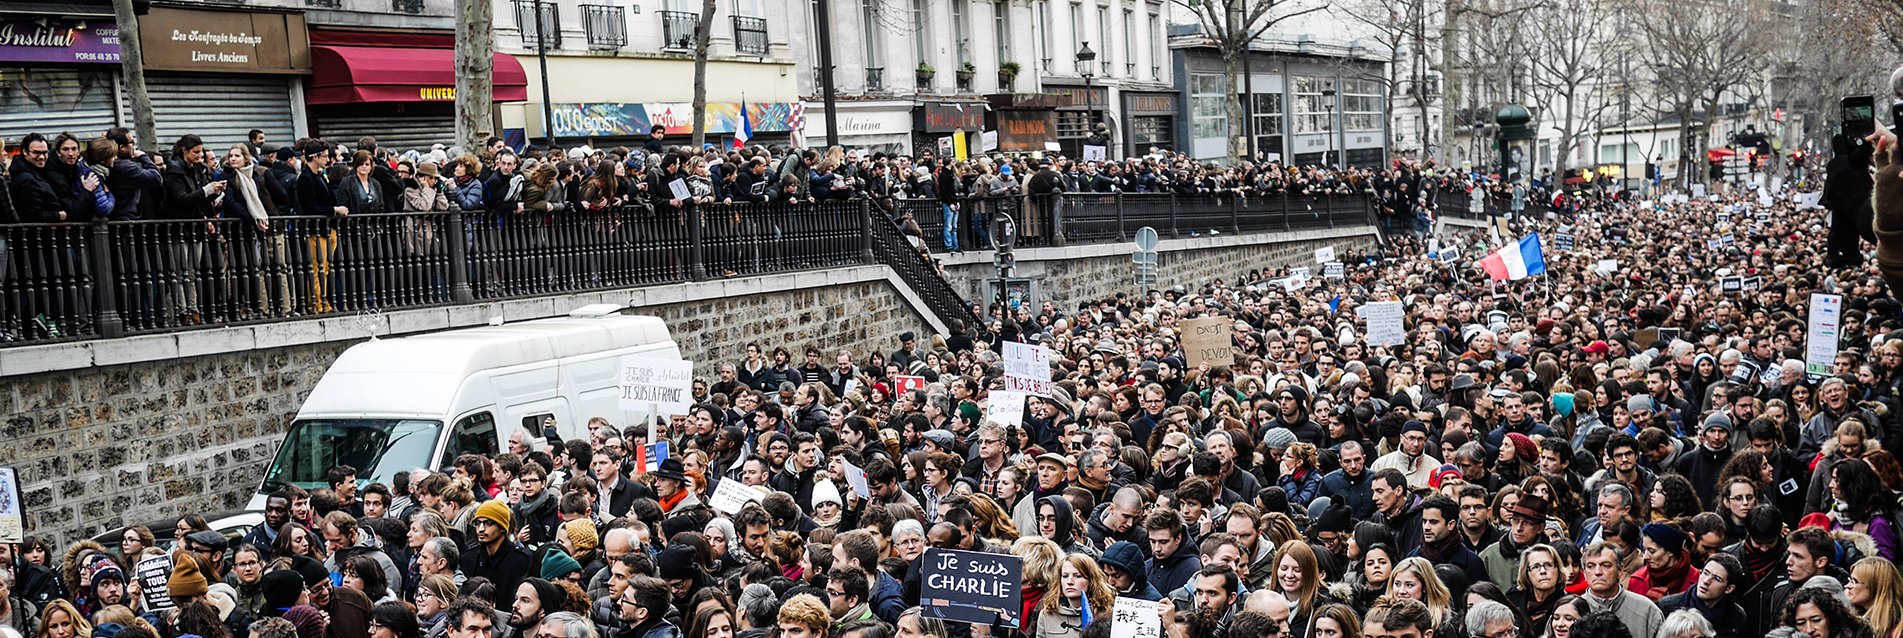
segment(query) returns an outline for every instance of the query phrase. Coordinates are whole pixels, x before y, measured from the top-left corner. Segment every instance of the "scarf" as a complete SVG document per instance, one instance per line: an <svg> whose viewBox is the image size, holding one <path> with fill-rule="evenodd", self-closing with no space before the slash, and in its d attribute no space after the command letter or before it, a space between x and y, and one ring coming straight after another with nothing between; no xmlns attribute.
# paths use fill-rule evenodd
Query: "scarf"
<svg viewBox="0 0 1903 638"><path fill-rule="evenodd" d="M252 175L252 167L247 167L233 171L241 195L248 211L259 221L265 221L269 219L269 213L262 204L258 193L258 189Z"/></svg>
<svg viewBox="0 0 1903 638"><path fill-rule="evenodd" d="M1743 543L1744 547L1740 557L1745 569L1751 576L1751 582L1755 583L1767 577L1771 571L1783 562L1781 552L1757 550L1751 542L1748 540Z"/></svg>
<svg viewBox="0 0 1903 638"><path fill-rule="evenodd" d="M1578 596L1583 595L1589 589L1589 585L1583 575L1583 571L1575 573L1573 581L1564 587L1565 592L1571 595Z"/></svg>
<svg viewBox="0 0 1903 638"><path fill-rule="evenodd" d="M1691 560L1689 555L1681 551L1679 556L1672 567L1662 570L1655 570L1647 569L1648 576L1646 580L1648 591L1638 592L1656 601L1665 596L1683 591L1688 583L1686 581L1691 569Z"/></svg>
<svg viewBox="0 0 1903 638"><path fill-rule="evenodd" d="M1463 546L1458 534L1449 534L1446 538L1434 543L1423 543L1418 546L1418 552L1421 557L1427 558L1430 562L1438 564L1448 562ZM1503 556L1505 552L1503 547Z"/></svg>
<svg viewBox="0 0 1903 638"><path fill-rule="evenodd" d="M455 184L459 189L467 187L472 182L476 179L474 176L467 174L462 174L454 177Z"/></svg>
<svg viewBox="0 0 1903 638"><path fill-rule="evenodd" d="M673 495L660 499L659 504L664 512L670 512L682 502L688 496L688 491L684 489L676 491Z"/></svg>

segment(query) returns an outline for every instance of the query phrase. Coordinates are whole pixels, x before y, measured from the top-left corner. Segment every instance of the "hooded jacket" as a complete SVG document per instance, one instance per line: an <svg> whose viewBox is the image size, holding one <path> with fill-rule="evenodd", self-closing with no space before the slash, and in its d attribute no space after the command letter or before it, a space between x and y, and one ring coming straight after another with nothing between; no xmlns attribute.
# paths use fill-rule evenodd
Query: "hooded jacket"
<svg viewBox="0 0 1903 638"><path fill-rule="evenodd" d="M1104 552L1100 562L1107 566L1115 566L1131 576L1133 584L1128 592L1118 592L1119 596L1129 597L1152 602L1161 600L1162 594L1150 584L1141 545L1131 542L1120 541L1111 544Z"/></svg>
<svg viewBox="0 0 1903 638"><path fill-rule="evenodd" d="M1034 516L1041 516L1041 505L1048 504L1053 506L1056 519L1054 533L1050 540L1056 543L1067 553L1079 553L1095 558L1100 556L1101 552L1077 540L1075 527L1076 515L1067 497L1058 494L1040 498L1037 502L1039 511L1034 513Z"/></svg>
<svg viewBox="0 0 1903 638"><path fill-rule="evenodd" d="M1190 537L1187 529L1178 530L1184 539L1176 551L1167 556L1153 558L1145 563L1147 581L1159 591L1172 591L1189 582L1202 567L1199 557L1196 552L1196 539Z"/></svg>
<svg viewBox="0 0 1903 638"><path fill-rule="evenodd" d="M1110 528L1103 520L1106 513L1114 504L1105 502L1099 504L1090 515L1086 525L1086 534L1093 548L1106 548L1117 542L1127 542L1135 544L1138 549L1147 545L1146 533L1140 523L1133 523L1129 530L1119 533ZM1138 560L1139 568L1143 555L1139 550Z"/></svg>

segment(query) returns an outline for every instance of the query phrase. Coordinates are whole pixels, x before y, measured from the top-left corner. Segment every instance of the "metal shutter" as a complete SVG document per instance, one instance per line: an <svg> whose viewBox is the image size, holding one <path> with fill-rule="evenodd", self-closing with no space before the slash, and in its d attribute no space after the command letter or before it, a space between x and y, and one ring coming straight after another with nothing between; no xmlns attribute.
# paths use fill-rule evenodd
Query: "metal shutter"
<svg viewBox="0 0 1903 638"><path fill-rule="evenodd" d="M244 143L249 130L258 128L267 134L267 144L275 146L294 142L295 134L289 82L296 79L283 76L191 75L147 73L147 88L153 104L158 143L146 147L169 148L182 134L197 134L207 147L220 155L233 145ZM128 95L122 102L128 115L125 121L131 121Z"/></svg>
<svg viewBox="0 0 1903 638"><path fill-rule="evenodd" d="M331 112L320 112L316 115L317 129L316 134L328 141L354 146L357 140L366 135L376 137L379 148L398 153L410 150L428 151L432 144L456 145L453 107L421 109L408 105L403 110L369 105L359 105Z"/></svg>
<svg viewBox="0 0 1903 638"><path fill-rule="evenodd" d="M98 136L117 124L113 107L116 88L112 73L63 69L38 69L0 68L0 133L8 144L16 144L26 133L39 132L50 138L61 132L70 132L83 139Z"/></svg>

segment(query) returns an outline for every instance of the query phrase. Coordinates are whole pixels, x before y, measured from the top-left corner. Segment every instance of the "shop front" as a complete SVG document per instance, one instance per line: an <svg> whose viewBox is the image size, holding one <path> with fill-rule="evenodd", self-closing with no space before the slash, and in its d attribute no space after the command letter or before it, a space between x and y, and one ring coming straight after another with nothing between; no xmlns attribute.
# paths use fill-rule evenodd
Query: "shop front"
<svg viewBox="0 0 1903 638"><path fill-rule="evenodd" d="M1109 88L1101 86L1060 86L1045 86L1044 92L1057 97L1056 112L1056 136L1063 153L1069 158L1084 158L1083 147L1097 122L1110 123L1116 119L1110 111ZM1115 157L1115 153L1106 147L1107 156Z"/></svg>
<svg viewBox="0 0 1903 638"><path fill-rule="evenodd" d="M1154 149L1161 151L1173 150L1176 146L1176 119L1178 108L1178 94L1171 92L1141 92L1125 91L1121 95L1125 124L1122 137L1127 142L1122 146L1126 158L1149 154Z"/></svg>
<svg viewBox="0 0 1903 638"><path fill-rule="evenodd" d="M846 149L862 151L866 154L910 155L912 151L913 104L908 101L844 102L836 105L836 117L839 128L839 144ZM821 103L806 103L807 116L802 134L807 146L818 147L828 145L826 124Z"/></svg>
<svg viewBox="0 0 1903 638"><path fill-rule="evenodd" d="M119 123L116 72L120 65L119 32L106 6L101 15L54 15L8 13L0 6L0 137L11 145L26 134L35 132L50 135L68 131L80 136L96 136Z"/></svg>
<svg viewBox="0 0 1903 638"><path fill-rule="evenodd" d="M914 149L921 153L929 149L938 154L947 147L956 148L956 134L963 133L968 155L974 155L980 152L981 135L985 128L986 115L989 110L986 104L975 102L925 102L914 107Z"/></svg>
<svg viewBox="0 0 1903 638"><path fill-rule="evenodd" d="M634 146L647 137L653 126L664 126L669 144L687 139L693 134L694 112L691 103L556 103L552 112L553 130L558 142L585 143L596 148L619 145ZM724 148L730 146L736 132L751 128L749 144L774 145L789 143L791 132L801 129L804 106L798 103L774 102L760 103L716 102L706 104L706 143Z"/></svg>
<svg viewBox="0 0 1903 638"><path fill-rule="evenodd" d="M402 38L364 32L313 30L311 34L312 75L305 93L315 135L334 142L352 143L364 136L374 136L382 148L397 151L426 150L433 144L455 145L455 55L453 34L407 34ZM527 100L526 75L520 62L508 54L498 53L494 55L492 95L496 103L519 102Z"/></svg>
<svg viewBox="0 0 1903 638"><path fill-rule="evenodd" d="M995 113L994 120L997 136L997 151L1007 153L1030 153L1055 152L1061 147L1058 138L1058 113L1055 109L1062 98L1047 94L997 94L989 97Z"/></svg>
<svg viewBox="0 0 1903 638"><path fill-rule="evenodd" d="M265 133L267 146L286 145L308 133L304 115L302 77L311 73L311 54L304 16L296 13L207 10L157 6L139 22L148 91L152 101L159 142L168 142L188 133L199 135L209 148L223 149L246 141L250 129Z"/></svg>

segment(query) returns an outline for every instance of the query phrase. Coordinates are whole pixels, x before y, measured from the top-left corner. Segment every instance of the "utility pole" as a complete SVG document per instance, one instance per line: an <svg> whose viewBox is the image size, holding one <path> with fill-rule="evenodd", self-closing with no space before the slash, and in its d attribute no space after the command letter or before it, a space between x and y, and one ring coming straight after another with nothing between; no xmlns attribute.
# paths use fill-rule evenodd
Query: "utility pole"
<svg viewBox="0 0 1903 638"><path fill-rule="evenodd" d="M826 142L828 147L839 145L839 133L836 114L836 94L833 75L834 71L830 33L830 0L814 0L816 33L821 34L818 38L818 72L823 104L823 120L827 129ZM867 34L867 37L875 37L875 34Z"/></svg>
<svg viewBox="0 0 1903 638"><path fill-rule="evenodd" d="M132 0L114 0L115 20L119 31L122 71L129 91L137 141L150 150L162 147L157 137L152 104L147 88L143 71L143 59L140 41L138 20Z"/></svg>
<svg viewBox="0 0 1903 638"><path fill-rule="evenodd" d="M542 98L542 111L544 122L544 135L546 148L553 149L555 145L555 137L552 122L552 104L550 96L550 83L547 59L547 32L552 21L559 31L559 20L544 20L543 0L534 0L536 27L537 52ZM551 9L560 6L552 4Z"/></svg>
<svg viewBox="0 0 1903 638"><path fill-rule="evenodd" d="M493 9L490 0L456 0L456 89L455 93L456 135L466 152L479 154L486 142L485 136L494 135L492 107L493 103L493 62L494 58Z"/></svg>
<svg viewBox="0 0 1903 638"><path fill-rule="evenodd" d="M706 79L710 37L714 15L717 9L716 0L703 0L699 18L697 22L694 64L693 99L692 109L694 121L691 143L695 152L699 152L705 142L707 125L706 104Z"/></svg>

